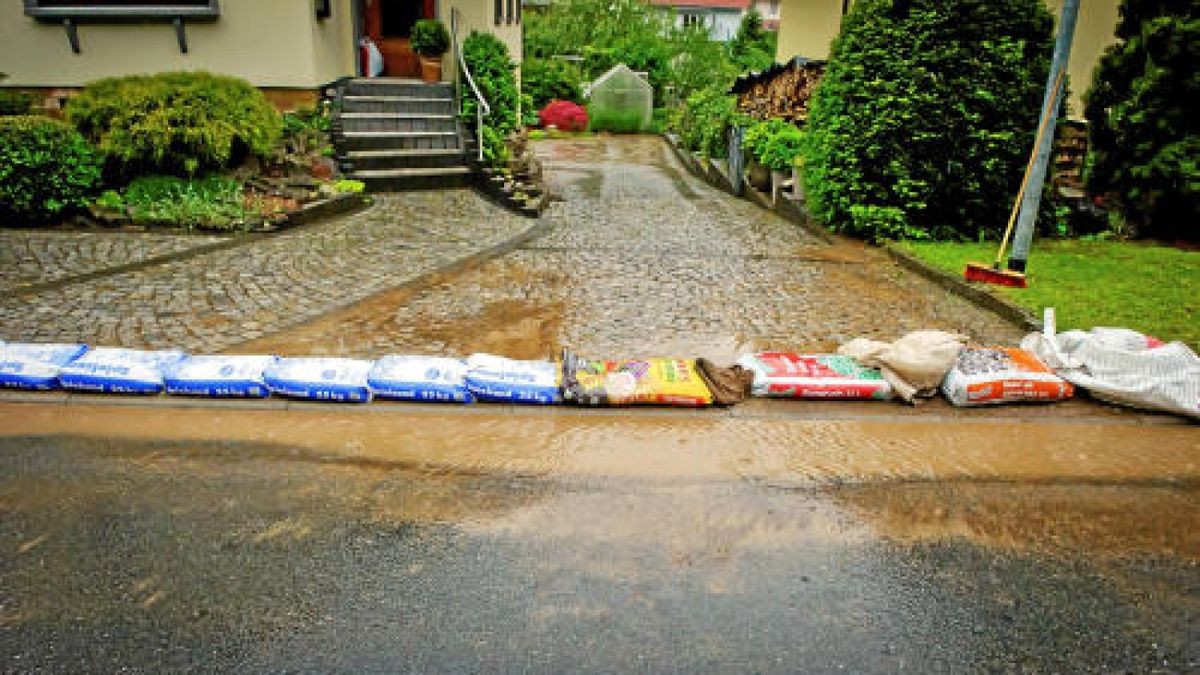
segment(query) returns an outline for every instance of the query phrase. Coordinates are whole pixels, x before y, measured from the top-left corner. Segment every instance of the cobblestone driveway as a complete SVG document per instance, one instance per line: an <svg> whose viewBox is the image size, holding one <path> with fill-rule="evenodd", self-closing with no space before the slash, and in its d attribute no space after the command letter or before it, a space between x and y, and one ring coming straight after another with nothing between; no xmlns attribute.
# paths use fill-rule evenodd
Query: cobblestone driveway
<svg viewBox="0 0 1200 675"><path fill-rule="evenodd" d="M827 243L806 234L802 229L749 203L712 189L688 175L659 138L613 138L538 142L551 188L563 197L543 217L550 231L519 249L420 289L407 288L381 295L298 328L272 335L239 348L294 354L345 353L371 357L395 352L464 354L481 350L528 358L553 355L563 345L597 356L697 355L729 361L748 348L828 350L857 335L891 339L915 329L934 327L965 332L978 340L1012 342L1020 338L1019 329L893 264L883 253L857 243Z"/></svg>

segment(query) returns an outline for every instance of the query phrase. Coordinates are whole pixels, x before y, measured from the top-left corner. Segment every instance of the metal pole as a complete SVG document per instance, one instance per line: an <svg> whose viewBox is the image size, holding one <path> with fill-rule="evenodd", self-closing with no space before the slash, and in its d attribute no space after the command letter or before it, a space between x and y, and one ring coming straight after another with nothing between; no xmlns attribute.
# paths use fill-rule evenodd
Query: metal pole
<svg viewBox="0 0 1200 675"><path fill-rule="evenodd" d="M1060 104L1055 92L1058 73L1066 70L1079 8L1079 0L1065 0L1059 22L1059 29L1044 96L1041 119L1046 121L1047 133L1043 134L1036 151L1035 162L1021 202L1013 248L1008 265L1009 269L1018 272L1025 271L1047 169L1052 151L1055 125Z"/></svg>

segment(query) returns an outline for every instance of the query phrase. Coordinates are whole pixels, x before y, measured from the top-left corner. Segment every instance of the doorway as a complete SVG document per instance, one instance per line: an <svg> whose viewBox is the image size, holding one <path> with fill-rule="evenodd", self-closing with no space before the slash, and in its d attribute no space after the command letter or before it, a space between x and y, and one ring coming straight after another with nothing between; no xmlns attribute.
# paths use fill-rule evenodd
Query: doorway
<svg viewBox="0 0 1200 675"><path fill-rule="evenodd" d="M435 0L364 0L363 33L374 41L382 54L384 63L384 75L394 77L420 77L420 66L418 57L412 50L409 39L413 25L418 19L435 18L436 13Z"/></svg>

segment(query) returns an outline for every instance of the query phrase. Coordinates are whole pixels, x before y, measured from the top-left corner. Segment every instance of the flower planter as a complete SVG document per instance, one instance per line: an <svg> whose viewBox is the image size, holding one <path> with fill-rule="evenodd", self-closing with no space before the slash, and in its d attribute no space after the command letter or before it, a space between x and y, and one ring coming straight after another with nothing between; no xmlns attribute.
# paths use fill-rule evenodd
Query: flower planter
<svg viewBox="0 0 1200 675"><path fill-rule="evenodd" d="M422 80L427 83L436 83L441 80L442 66L442 57L433 57L419 56Z"/></svg>
<svg viewBox="0 0 1200 675"><path fill-rule="evenodd" d="M760 192L768 192L771 188L771 172L768 168L756 159L750 158L747 164L747 180L750 185Z"/></svg>

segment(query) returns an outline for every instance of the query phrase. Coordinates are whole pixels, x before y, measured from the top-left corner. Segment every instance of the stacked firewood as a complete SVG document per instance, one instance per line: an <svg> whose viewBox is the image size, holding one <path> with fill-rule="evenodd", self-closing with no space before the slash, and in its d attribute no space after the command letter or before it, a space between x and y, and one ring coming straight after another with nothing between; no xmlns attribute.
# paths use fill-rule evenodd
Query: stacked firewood
<svg viewBox="0 0 1200 675"><path fill-rule="evenodd" d="M757 119L781 118L802 126L807 118L811 96L824 70L824 65L809 64L807 65L793 65L772 76L767 75L738 95L738 110Z"/></svg>

